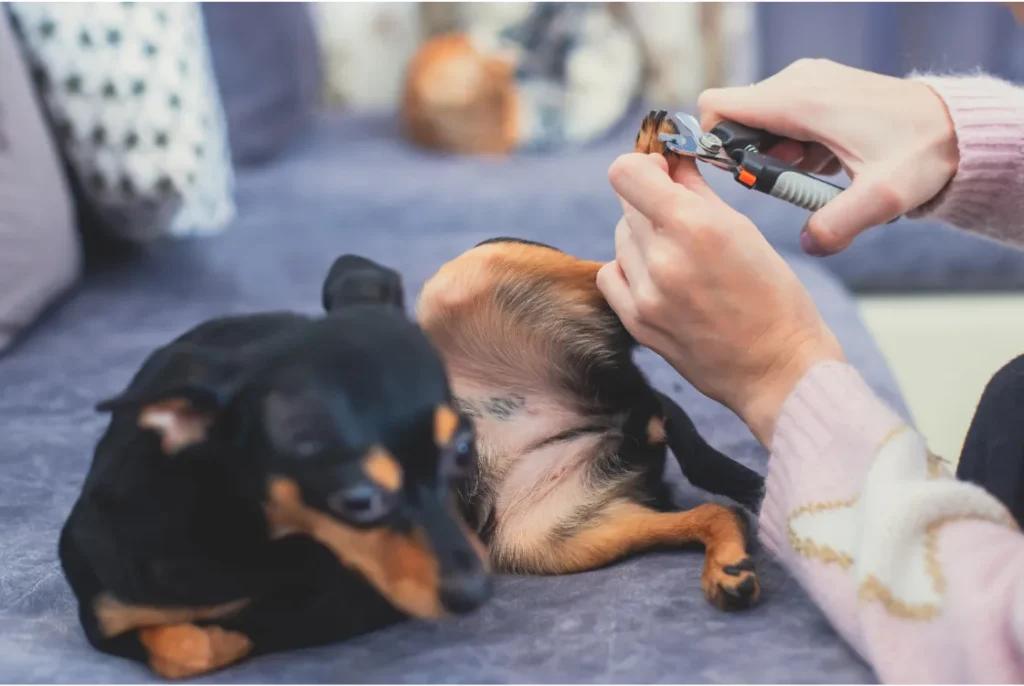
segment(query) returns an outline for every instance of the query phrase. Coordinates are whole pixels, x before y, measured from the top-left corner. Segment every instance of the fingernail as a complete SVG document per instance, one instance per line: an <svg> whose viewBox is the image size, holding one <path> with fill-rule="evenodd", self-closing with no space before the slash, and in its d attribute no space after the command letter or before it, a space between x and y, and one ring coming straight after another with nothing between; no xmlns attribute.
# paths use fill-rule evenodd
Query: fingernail
<svg viewBox="0 0 1024 686"><path fill-rule="evenodd" d="M819 245L813 235L805 228L801 231L800 238L801 247L806 254L819 257L824 256L828 253Z"/></svg>

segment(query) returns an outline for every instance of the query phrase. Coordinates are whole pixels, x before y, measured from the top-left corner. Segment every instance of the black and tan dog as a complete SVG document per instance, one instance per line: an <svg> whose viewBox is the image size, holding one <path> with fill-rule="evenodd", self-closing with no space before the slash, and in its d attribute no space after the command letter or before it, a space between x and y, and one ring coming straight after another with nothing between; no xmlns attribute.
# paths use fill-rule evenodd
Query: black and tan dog
<svg viewBox="0 0 1024 686"><path fill-rule="evenodd" d="M749 549L747 518L740 510L712 502L687 511L673 511L662 479L667 447L672 449L690 483L756 510L763 491L763 477L716 451L704 441L685 412L675 402L653 390L631 357L635 343L595 286L599 263L578 259L545 245L506 237L483 242L447 264L425 285L417 304L418 321L444 357L460 408L475 419L478 455L476 467L461 488L469 519L489 546L492 564L503 570L530 573L570 573L599 567L633 553L655 547L702 543L707 550L702 585L707 598L723 609L743 608L757 600L760 591ZM661 126L664 119L647 118L636 146L644 152L661 143L645 129Z"/></svg>
<svg viewBox="0 0 1024 686"><path fill-rule="evenodd" d="M473 610L491 594L485 551L458 514L449 485L464 473L472 456L472 423L453 408L441 358L401 309L402 291L397 275L362 258L347 255L336 262L324 286L325 318L276 313L221 318L203 323L151 355L123 393L99 406L113 415L60 539L60 559L80 606L80 618L89 641L99 650L143 661L164 678L184 678L217 669L251 655L325 643L369 631L410 616L428 618Z"/></svg>

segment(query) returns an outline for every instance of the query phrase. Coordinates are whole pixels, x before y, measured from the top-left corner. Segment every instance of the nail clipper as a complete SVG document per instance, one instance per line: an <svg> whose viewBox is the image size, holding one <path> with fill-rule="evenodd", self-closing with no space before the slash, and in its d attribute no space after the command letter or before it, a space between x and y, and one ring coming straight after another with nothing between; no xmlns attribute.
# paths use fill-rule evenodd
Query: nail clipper
<svg viewBox="0 0 1024 686"><path fill-rule="evenodd" d="M791 165L760 151L769 148L783 139L765 131L750 128L734 122L721 122L708 132L703 132L696 118L684 113L676 113L675 118L678 123L679 134L660 134L659 138L669 150L680 155L689 156L729 171L740 184L767 194L812 212L818 211L845 189L801 171Z"/></svg>

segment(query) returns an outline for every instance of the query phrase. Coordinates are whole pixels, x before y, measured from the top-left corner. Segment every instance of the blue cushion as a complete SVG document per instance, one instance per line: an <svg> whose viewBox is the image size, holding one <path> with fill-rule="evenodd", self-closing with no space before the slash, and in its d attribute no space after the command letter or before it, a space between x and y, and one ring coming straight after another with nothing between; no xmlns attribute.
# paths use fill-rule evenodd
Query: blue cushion
<svg viewBox="0 0 1024 686"><path fill-rule="evenodd" d="M276 155L308 126L311 114L318 102L322 75L318 44L308 5L304 3L214 3L202 3L214 69L227 118L232 157L236 165L248 165L264 162Z"/></svg>

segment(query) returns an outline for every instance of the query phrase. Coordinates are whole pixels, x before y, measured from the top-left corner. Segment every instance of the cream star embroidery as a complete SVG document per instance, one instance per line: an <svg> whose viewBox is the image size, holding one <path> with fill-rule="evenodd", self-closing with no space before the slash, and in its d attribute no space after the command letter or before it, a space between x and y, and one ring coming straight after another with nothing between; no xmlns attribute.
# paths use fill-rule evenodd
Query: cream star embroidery
<svg viewBox="0 0 1024 686"><path fill-rule="evenodd" d="M788 534L791 547L803 557L853 570L861 602L880 602L890 614L906 619L927 620L940 615L946 584L937 551L940 530L947 524L968 519L977 519L1017 527L1001 503L978 487L953 479L950 471L940 459L929 453L923 439L907 427L901 427L882 442L860 493L848 500L807 504L793 511L788 518ZM872 536L869 545L861 539L864 535Z"/></svg>

